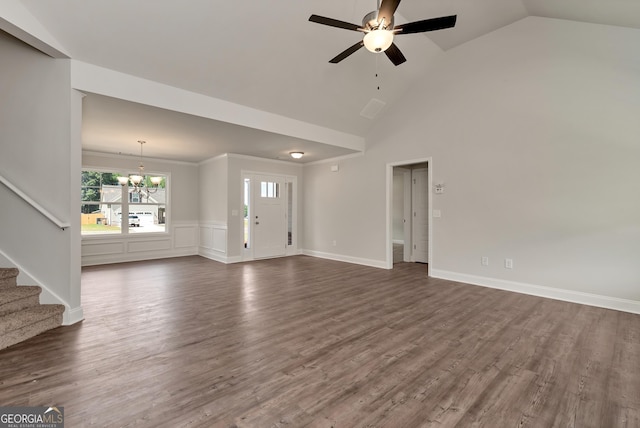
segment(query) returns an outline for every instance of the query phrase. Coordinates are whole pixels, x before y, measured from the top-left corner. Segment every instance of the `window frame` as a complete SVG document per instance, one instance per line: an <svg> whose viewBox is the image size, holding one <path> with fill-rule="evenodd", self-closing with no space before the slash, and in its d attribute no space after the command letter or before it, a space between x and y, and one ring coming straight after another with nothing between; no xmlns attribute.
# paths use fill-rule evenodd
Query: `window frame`
<svg viewBox="0 0 640 428"><path fill-rule="evenodd" d="M121 222L119 232L107 233L85 234L80 231L81 239L95 240L133 238L140 238L156 236L165 236L170 234L171 208L170 188L171 184L171 174L167 172L151 171L145 171L145 176L162 176L165 180L165 201L163 204L153 203L133 203L129 201L129 184L121 186L121 194L120 201L112 204L121 206L121 213L127 212L127 219L130 213L130 206L133 205L138 207L151 206L164 206L165 229L163 231L141 232L130 232L129 222ZM110 173L122 176L129 176L138 172L127 169L103 167L82 166L81 170L81 174L87 171L101 173ZM81 206L87 202L81 200L80 202ZM80 190L83 188L81 180L80 185ZM99 207L103 202L98 202Z"/></svg>

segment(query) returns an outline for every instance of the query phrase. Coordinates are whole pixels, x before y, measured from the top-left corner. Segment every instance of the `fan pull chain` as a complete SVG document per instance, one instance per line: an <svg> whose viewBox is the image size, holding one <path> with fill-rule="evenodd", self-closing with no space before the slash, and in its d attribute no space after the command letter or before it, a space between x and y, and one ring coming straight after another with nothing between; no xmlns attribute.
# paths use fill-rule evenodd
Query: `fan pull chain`
<svg viewBox="0 0 640 428"><path fill-rule="evenodd" d="M375 74L377 90L380 91L379 77L379 73L378 69L379 67L379 63L378 59L379 55L375 55L376 66L376 70Z"/></svg>

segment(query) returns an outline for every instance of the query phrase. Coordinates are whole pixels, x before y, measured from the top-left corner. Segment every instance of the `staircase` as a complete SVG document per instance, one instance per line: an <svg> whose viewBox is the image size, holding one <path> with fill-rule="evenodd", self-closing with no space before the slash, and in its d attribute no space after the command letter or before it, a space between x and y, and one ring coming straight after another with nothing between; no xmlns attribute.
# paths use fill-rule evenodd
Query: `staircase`
<svg viewBox="0 0 640 428"><path fill-rule="evenodd" d="M41 305L38 300L42 288L35 286L17 286L18 269L12 268L0 268L0 350L28 339L43 332L57 327L62 324L64 305Z"/></svg>

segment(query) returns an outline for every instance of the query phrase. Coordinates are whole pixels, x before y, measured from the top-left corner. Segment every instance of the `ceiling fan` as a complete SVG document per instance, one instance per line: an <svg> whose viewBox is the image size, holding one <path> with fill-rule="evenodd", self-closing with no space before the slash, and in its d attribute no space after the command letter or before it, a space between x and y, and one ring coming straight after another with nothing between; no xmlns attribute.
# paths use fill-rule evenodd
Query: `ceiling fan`
<svg viewBox="0 0 640 428"><path fill-rule="evenodd" d="M365 33L363 40L348 48L329 61L331 63L338 63L357 51L364 46L370 51L375 53L384 52L394 65L398 66L407 60L393 41L395 35L419 33L455 27L457 15L428 19L394 26L394 14L401 0L378 0L378 10L366 14L362 21L362 26L317 15L311 15L309 21L334 27Z"/></svg>

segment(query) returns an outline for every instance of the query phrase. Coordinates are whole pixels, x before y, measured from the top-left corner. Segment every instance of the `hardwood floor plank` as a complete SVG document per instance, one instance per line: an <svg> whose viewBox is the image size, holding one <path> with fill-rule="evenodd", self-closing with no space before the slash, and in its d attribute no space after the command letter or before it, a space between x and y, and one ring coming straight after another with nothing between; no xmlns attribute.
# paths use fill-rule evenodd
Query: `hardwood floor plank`
<svg viewBox="0 0 640 428"><path fill-rule="evenodd" d="M0 404L5 405L64 405L68 426L91 427L464 427L472 426L565 427L640 427L640 316L430 278L422 264L399 263L390 271L301 256L225 266L197 256L85 268L82 275L84 322L53 330L0 352Z"/></svg>

